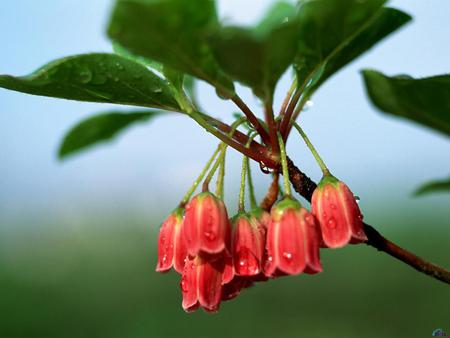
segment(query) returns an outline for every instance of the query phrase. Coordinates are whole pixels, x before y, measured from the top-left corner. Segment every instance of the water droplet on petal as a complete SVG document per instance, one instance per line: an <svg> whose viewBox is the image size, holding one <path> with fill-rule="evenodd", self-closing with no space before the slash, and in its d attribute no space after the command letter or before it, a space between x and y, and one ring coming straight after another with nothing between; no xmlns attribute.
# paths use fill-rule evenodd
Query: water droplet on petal
<svg viewBox="0 0 450 338"><path fill-rule="evenodd" d="M205 231L204 234L205 238L210 241L214 241L216 239L216 235L213 232L209 231Z"/></svg>
<svg viewBox="0 0 450 338"><path fill-rule="evenodd" d="M284 252L283 255L283 259L289 264L291 263L293 258L293 254L289 252Z"/></svg>
<svg viewBox="0 0 450 338"><path fill-rule="evenodd" d="M354 197L355 200L359 205L360 201L360 197L356 195Z"/></svg>
<svg viewBox="0 0 450 338"><path fill-rule="evenodd" d="M328 220L327 224L329 228L334 229L335 229L337 224L336 225L336 220L332 217Z"/></svg>
<svg viewBox="0 0 450 338"><path fill-rule="evenodd" d="M336 204L332 204L334 203L330 204L330 208L332 209L336 209L337 208Z"/></svg>
<svg viewBox="0 0 450 338"><path fill-rule="evenodd" d="M184 275L181 280L180 285L182 292L187 293L188 291L188 284L186 280L186 278Z"/></svg>

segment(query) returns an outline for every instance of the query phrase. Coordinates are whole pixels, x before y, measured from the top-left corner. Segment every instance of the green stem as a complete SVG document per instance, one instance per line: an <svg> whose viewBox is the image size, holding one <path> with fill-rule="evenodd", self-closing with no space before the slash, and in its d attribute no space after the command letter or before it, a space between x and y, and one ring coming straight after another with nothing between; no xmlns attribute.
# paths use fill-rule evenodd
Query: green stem
<svg viewBox="0 0 450 338"><path fill-rule="evenodd" d="M257 203L255 195L253 182L251 170L250 161L248 157L245 157L247 164L246 163L247 169L247 174L248 188L251 207L253 209L257 208ZM246 146L249 147L251 143L257 135L256 133L252 135L249 132L249 140Z"/></svg>
<svg viewBox="0 0 450 338"><path fill-rule="evenodd" d="M280 132L277 133L278 136L278 140L279 144L282 169L284 185L285 196L290 197L292 196L289 178L289 173L288 168L286 151L284 142L280 133Z"/></svg>
<svg viewBox="0 0 450 338"><path fill-rule="evenodd" d="M239 212L245 212L245 184L247 168L248 164L247 159L244 155L242 163L241 178L240 188L239 197L239 201L238 208Z"/></svg>
<svg viewBox="0 0 450 338"><path fill-rule="evenodd" d="M290 88L287 93L280 110L279 115L278 117L282 119L286 113L286 111L293 95L297 87L297 78L295 75L295 77Z"/></svg>
<svg viewBox="0 0 450 338"><path fill-rule="evenodd" d="M253 181L251 171L251 167L249 162L250 162L248 157L246 157L247 165L247 174L248 186L249 196L250 200L251 208L254 209L257 207L257 203L255 195Z"/></svg>
<svg viewBox="0 0 450 338"><path fill-rule="evenodd" d="M204 168L192 185L189 189L180 203L181 208L185 206L188 202L192 196L194 192L206 174L212 163L219 153L221 149L221 146L219 145L214 153L208 161Z"/></svg>
<svg viewBox="0 0 450 338"><path fill-rule="evenodd" d="M224 142L222 142L219 147L222 153L216 161L213 167L210 171L203 184L202 189L203 192L209 191L209 184L212 179L213 176L217 170L222 160L225 161L224 157L228 146L229 145ZM234 122L231 126L231 130L227 137L232 137L237 128L246 121L246 117L242 117ZM223 186L223 178L225 173L223 168L222 177L218 176L218 181L221 180L221 185ZM223 187L222 187L221 191L219 188L219 193L223 194ZM248 149L245 146L244 149Z"/></svg>
<svg viewBox="0 0 450 338"><path fill-rule="evenodd" d="M300 126L295 122L293 122L293 125L297 130L305 142L307 146L313 155L316 161L320 167L322 171L324 176L329 176L331 175L329 170L324 162L313 145L312 144L307 136Z"/></svg>
<svg viewBox="0 0 450 338"><path fill-rule="evenodd" d="M224 197L224 180L225 172L226 152L226 147L224 147L220 156L220 168L217 181L216 190L216 196L217 196L221 199L225 198Z"/></svg>

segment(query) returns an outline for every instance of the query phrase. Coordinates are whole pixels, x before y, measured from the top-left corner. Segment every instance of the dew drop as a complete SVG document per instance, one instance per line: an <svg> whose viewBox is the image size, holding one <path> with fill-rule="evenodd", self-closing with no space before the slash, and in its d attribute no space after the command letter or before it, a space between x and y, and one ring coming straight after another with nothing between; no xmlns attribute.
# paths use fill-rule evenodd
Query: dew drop
<svg viewBox="0 0 450 338"><path fill-rule="evenodd" d="M114 80L114 82L119 82L119 78L117 77L115 77Z"/></svg>
<svg viewBox="0 0 450 338"><path fill-rule="evenodd" d="M259 163L261 171L266 174L268 174L272 173L272 170L266 166L263 162L261 162Z"/></svg>
<svg viewBox="0 0 450 338"><path fill-rule="evenodd" d="M273 256L270 256L266 259L270 262L274 261L273 260Z"/></svg>
<svg viewBox="0 0 450 338"><path fill-rule="evenodd" d="M209 231L205 231L204 234L205 238L209 241L213 241L216 239L216 235L213 232Z"/></svg>
<svg viewBox="0 0 450 338"><path fill-rule="evenodd" d="M358 203L359 205L360 201L360 197L356 195L355 194L354 198L357 204Z"/></svg>
<svg viewBox="0 0 450 338"><path fill-rule="evenodd" d="M165 263L166 263L168 259L167 254L163 254L165 255L162 257L162 262Z"/></svg>
<svg viewBox="0 0 450 338"><path fill-rule="evenodd" d="M124 70L124 66L118 62L115 63L117 64L115 64L118 69L120 70Z"/></svg>
<svg viewBox="0 0 450 338"><path fill-rule="evenodd" d="M362 214L358 214L358 216L357 216L359 220L361 220L362 221L364 217L363 216Z"/></svg>
<svg viewBox="0 0 450 338"><path fill-rule="evenodd" d="M157 94L159 93L162 93L162 88L155 88L154 87L153 92Z"/></svg>
<svg viewBox="0 0 450 338"><path fill-rule="evenodd" d="M89 83L92 79L92 72L90 70L86 69L84 70L82 70L79 74L79 81L82 83Z"/></svg>
<svg viewBox="0 0 450 338"><path fill-rule="evenodd" d="M314 105L313 101L309 100L305 103L303 110L303 111L307 111L313 107Z"/></svg>
<svg viewBox="0 0 450 338"><path fill-rule="evenodd" d="M328 227L332 228L330 229L335 229L337 224L336 225L336 221L332 216L328 221L327 223Z"/></svg>
<svg viewBox="0 0 450 338"><path fill-rule="evenodd" d="M289 252L284 252L283 254L283 258L287 263L291 263L293 258L293 254Z"/></svg>
<svg viewBox="0 0 450 338"><path fill-rule="evenodd" d="M182 292L187 293L189 289L188 288L188 284L186 280L186 278L187 277L183 276L180 283L181 288Z"/></svg>
<svg viewBox="0 0 450 338"><path fill-rule="evenodd" d="M334 203L330 204L330 208L335 210L337 208L336 204L332 204Z"/></svg>

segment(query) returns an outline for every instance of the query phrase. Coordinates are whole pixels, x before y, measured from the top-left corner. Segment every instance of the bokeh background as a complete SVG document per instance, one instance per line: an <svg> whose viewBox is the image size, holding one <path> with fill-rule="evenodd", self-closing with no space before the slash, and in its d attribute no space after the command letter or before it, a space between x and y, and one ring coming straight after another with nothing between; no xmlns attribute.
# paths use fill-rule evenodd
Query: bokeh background
<svg viewBox="0 0 450 338"><path fill-rule="evenodd" d="M450 290L447 286L423 275L383 254L363 245L322 252L325 273L315 276L289 277L258 285L231 302L223 304L220 314L210 315L199 312L187 315L181 310L178 278L175 274L159 275L154 272L157 231L162 220L176 205L215 147L217 141L188 119L177 116L160 117L147 125L132 128L111 144L101 146L61 163L55 157L62 136L74 123L91 114L119 107L29 96L0 89L0 337L130 337L195 337L330 337L334 338L391 337L428 337L435 328L443 328L450 335ZM390 4L412 14L414 22L387 39L330 80L313 98L314 106L303 115L302 123L329 166L336 175L347 182L360 198L365 219L392 240L420 255L445 266L450 267L450 198L448 194L437 194L416 199L411 196L412 191L424 181L448 176L450 166L449 139L417 125L382 115L374 110L366 99L359 70L371 67L390 74L408 74L419 77L450 72L449 0L395 0ZM0 74L25 75L54 58L94 51L111 51L111 46L104 33L112 3L108 0L85 1L67 0L18 0L0 2ZM258 19L271 4L270 0L220 0L219 13L227 22L249 24ZM227 102L214 98L212 88L199 82L198 89L201 106L228 122L236 109ZM240 158L233 150L229 155L226 186L227 202L232 213L236 209ZM316 181L321 173L299 138L293 136L288 145L288 152ZM255 179L259 196L264 194L269 179L260 173ZM291 79L288 72L278 86L277 105ZM260 107L248 89L240 87L240 91L257 111Z"/></svg>

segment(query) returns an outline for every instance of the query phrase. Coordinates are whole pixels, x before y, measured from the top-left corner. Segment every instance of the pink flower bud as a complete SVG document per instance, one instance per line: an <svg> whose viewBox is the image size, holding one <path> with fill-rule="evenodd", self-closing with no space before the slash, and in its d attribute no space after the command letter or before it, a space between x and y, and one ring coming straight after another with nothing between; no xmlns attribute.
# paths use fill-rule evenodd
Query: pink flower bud
<svg viewBox="0 0 450 338"><path fill-rule="evenodd" d="M334 248L342 247L349 243L360 243L368 240L363 229L362 215L353 194L345 184L332 176L326 176L320 182L312 197L312 212L316 217L320 225L323 244L325 247Z"/></svg>
<svg viewBox="0 0 450 338"><path fill-rule="evenodd" d="M213 254L219 253L226 249L228 249L229 245L231 228L229 222L227 212L224 203L212 194L208 192L204 192L193 198L186 207L185 219L182 228L182 233L186 242L188 253L193 256L201 252Z"/></svg>
<svg viewBox="0 0 450 338"><path fill-rule="evenodd" d="M166 220L161 226L158 241L158 260L156 270L158 272L166 272L173 267L177 272L182 273L187 255L187 251L185 242L181 235L181 231L183 219L183 209L176 209Z"/></svg>
<svg viewBox="0 0 450 338"><path fill-rule="evenodd" d="M320 235L315 220L314 216L305 209L301 207L300 203L290 198L285 198L274 206L271 211L271 222L269 225L266 242L266 247L267 255L264 268L264 272L267 276L294 275L304 272L312 274L321 272L322 268L319 255Z"/></svg>
<svg viewBox="0 0 450 338"><path fill-rule="evenodd" d="M232 243L232 251L235 274L241 276L257 276L262 270L262 262L264 253L265 241L265 230L263 226L256 217L246 214L241 213L232 219L233 226Z"/></svg>
<svg viewBox="0 0 450 338"><path fill-rule="evenodd" d="M222 281L224 269L224 258L220 256L213 257L213 256L206 257L200 256L189 257L184 268L180 284L183 298L182 305L183 309L187 312L191 312L196 310L200 306L209 312L217 312L219 308L222 297Z"/></svg>

